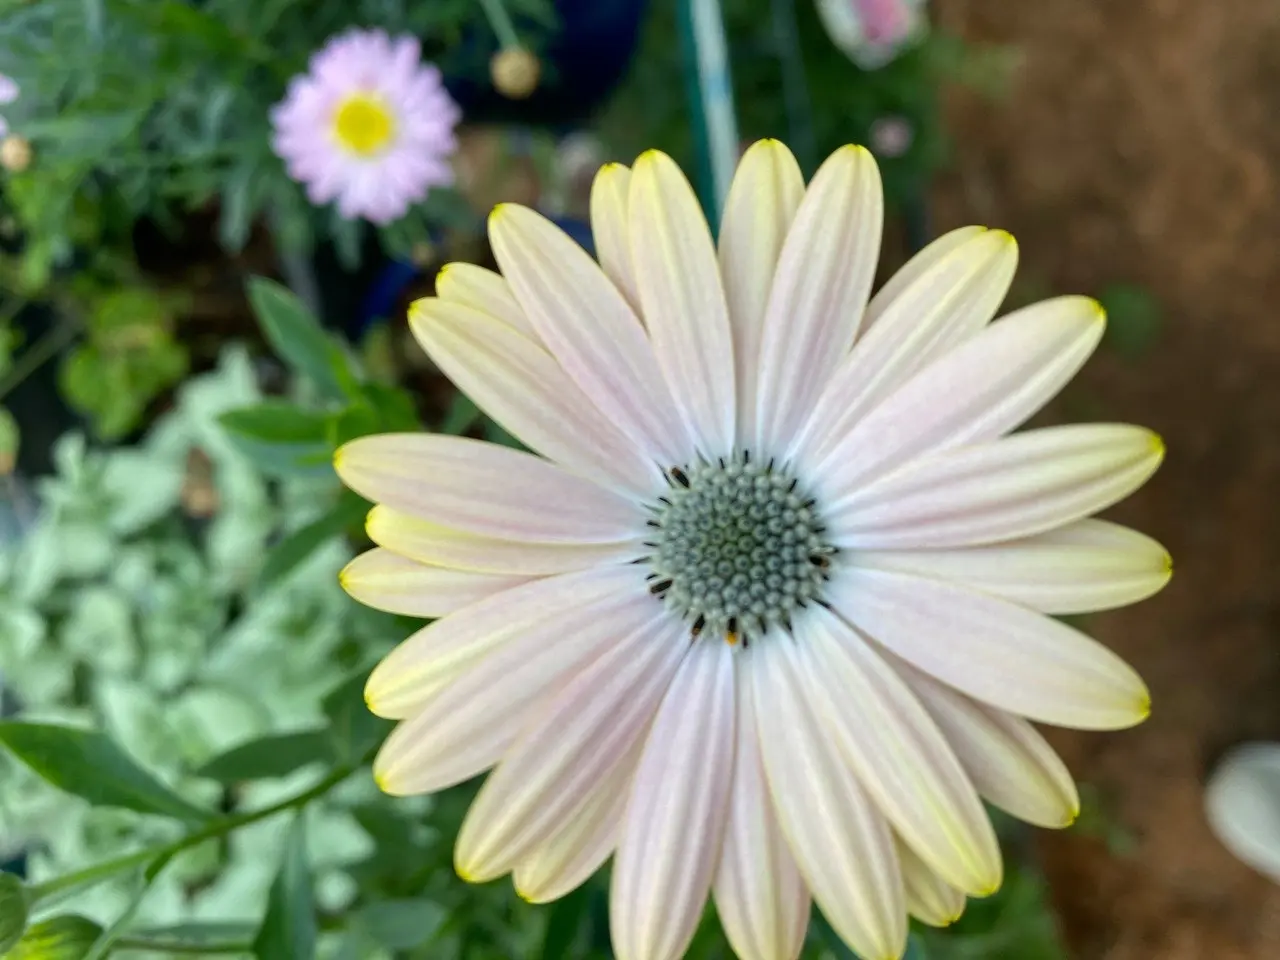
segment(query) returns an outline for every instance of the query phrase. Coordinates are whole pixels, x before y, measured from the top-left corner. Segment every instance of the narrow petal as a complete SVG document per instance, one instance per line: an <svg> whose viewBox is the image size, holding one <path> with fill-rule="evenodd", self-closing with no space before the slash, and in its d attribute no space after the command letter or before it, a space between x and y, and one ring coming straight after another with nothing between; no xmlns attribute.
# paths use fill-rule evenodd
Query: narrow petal
<svg viewBox="0 0 1280 960"><path fill-rule="evenodd" d="M955 582L977 591L992 594L1047 614L1064 615L1104 610L1131 604L1155 594L1170 580L1173 562L1164 547L1149 537L1119 525L1090 518L1054 530L1021 539L977 547L934 550L858 551L856 563L863 567L897 570Z"/></svg>
<svg viewBox="0 0 1280 960"><path fill-rule="evenodd" d="M687 630L662 605L651 600L649 613L630 634L617 635L615 646L575 676L522 735L521 739L485 784L473 804L459 833L454 862L460 875L481 882L503 875L576 818L592 785L610 777L642 741L688 647Z"/></svg>
<svg viewBox="0 0 1280 960"><path fill-rule="evenodd" d="M402 556L422 563L467 571L524 576L540 576L578 571L597 566L627 563L648 552L638 541L598 544L552 544L485 537L441 526L383 505L375 505L366 518L366 533L373 542Z"/></svg>
<svg viewBox="0 0 1280 960"><path fill-rule="evenodd" d="M1146 687L1136 673L1110 650L1069 626L1016 605L942 581L893 572L849 567L839 573L829 596L835 609L858 629L915 666L963 692L999 708L1045 723L1081 729L1116 729L1134 725L1148 716L1151 702Z"/></svg>
<svg viewBox="0 0 1280 960"><path fill-rule="evenodd" d="M924 366L979 331L992 318L1008 288L1016 269L1017 247L1010 234L973 228L951 233L924 250L888 283L885 290L937 247L958 234L957 243L947 243L939 249L946 254L927 257L928 264L883 307L879 324L863 333L837 369L805 425L792 444L791 454L810 466L822 462L865 415ZM881 302L882 292L872 303Z"/></svg>
<svg viewBox="0 0 1280 960"><path fill-rule="evenodd" d="M630 220L631 252L640 304L656 357L674 397L704 456L723 456L734 443L736 402L733 349L728 312L713 239L691 185L671 158L653 149L637 159L630 183Z"/></svg>
<svg viewBox="0 0 1280 960"><path fill-rule="evenodd" d="M780 254L762 330L755 445L766 450L783 450L802 425L858 331L876 269L883 222L883 197L879 173L872 155L862 147L847 146L837 151L820 167L800 204Z"/></svg>
<svg viewBox="0 0 1280 960"><path fill-rule="evenodd" d="M966 901L964 893L946 883L918 857L912 851L908 845L899 841L897 847L900 862L902 866L907 906L909 913L923 923L935 927L946 927L958 920L963 912Z"/></svg>
<svg viewBox="0 0 1280 960"><path fill-rule="evenodd" d="M905 292L942 260L946 258L954 251L989 229L983 226L972 225L954 229L929 243L888 279L868 304L863 329L868 330L883 317ZM993 317L997 304L991 308Z"/></svg>
<svg viewBox="0 0 1280 960"><path fill-rule="evenodd" d="M632 261L628 211L631 170L621 163L608 163L601 167L594 178L590 196L590 218L596 255L601 267L636 311L640 310Z"/></svg>
<svg viewBox="0 0 1280 960"><path fill-rule="evenodd" d="M693 441L677 411L646 333L622 294L582 248L541 215L515 204L500 204L490 217L490 237L494 252L523 309L544 342L568 374L603 413L644 452L665 465L687 463L693 454Z"/></svg>
<svg viewBox="0 0 1280 960"><path fill-rule="evenodd" d="M523 443L572 472L632 495L646 496L663 485L662 474L652 460L641 453L576 386L552 356L539 345L498 320L473 309L434 298L417 300L409 310L409 324L419 343L450 380L492 418Z"/></svg>
<svg viewBox="0 0 1280 960"><path fill-rule="evenodd" d="M902 874L889 827L832 741L826 721L815 709L795 643L785 636L770 636L741 654L748 662L757 727L769 790L786 840L812 896L839 936L866 960L897 960L906 948L907 926Z"/></svg>
<svg viewBox="0 0 1280 960"><path fill-rule="evenodd" d="M834 489L852 489L884 474L921 455L998 438L1033 415L1072 378L1101 341L1106 316L1097 302L1084 297L1063 297L1026 308L998 321L918 372L841 437L816 472Z"/></svg>
<svg viewBox="0 0 1280 960"><path fill-rule="evenodd" d="M676 960L683 956L701 919L718 860L732 772L735 737L735 708L733 650L727 643L693 643L658 710L637 769L613 869L610 902L611 935L618 960Z"/></svg>
<svg viewBox="0 0 1280 960"><path fill-rule="evenodd" d="M720 269L732 327L737 395L737 445L750 446L754 441L761 345L765 314L781 249L804 194L805 184L799 167L792 153L778 140L762 140L752 145L742 157L729 190L720 229L718 249Z"/></svg>
<svg viewBox="0 0 1280 960"><path fill-rule="evenodd" d="M521 898L535 904L549 903L571 892L596 873L613 853L619 837L639 749L608 776L591 787L588 798L576 815L565 822L559 831L533 849L516 865L513 875L515 889Z"/></svg>
<svg viewBox="0 0 1280 960"><path fill-rule="evenodd" d="M762 762L754 712L754 701L742 657L737 659L737 747L723 847L713 889L719 918L735 954L742 960L794 960L802 949L810 915L810 897L774 813Z"/></svg>
<svg viewBox="0 0 1280 960"><path fill-rule="evenodd" d="M397 646L374 668L366 684L365 697L371 712L389 719L403 719L414 715L443 688L487 655L518 635L537 636L548 644L567 629L569 624L601 617L619 603L619 598L644 590L634 567L614 567L581 571L531 582L478 602L421 629Z"/></svg>
<svg viewBox="0 0 1280 960"><path fill-rule="evenodd" d="M438 524L488 536L553 543L607 543L632 539L644 521L639 508L623 497L585 479L579 478L534 455L467 438L427 434L385 434L361 437L342 446L334 456L334 467L345 484L366 498Z"/></svg>
<svg viewBox="0 0 1280 960"><path fill-rule="evenodd" d="M981 795L994 805L1027 822L1047 828L1063 828L1074 822L1079 812L1079 796L1070 772L1038 731L1029 722L975 700L895 658L893 666L913 690L943 732Z"/></svg>
<svg viewBox="0 0 1280 960"><path fill-rule="evenodd" d="M439 298L483 312L503 322L536 341L537 333L517 301L507 281L498 273L470 263L457 262L444 265L436 276L436 294Z"/></svg>
<svg viewBox="0 0 1280 960"><path fill-rule="evenodd" d="M1003 868L994 830L974 788L942 734L909 689L865 641L835 615L818 606L796 623L797 644L815 700L821 704L830 729L865 789L904 842L947 882L974 895L985 896L999 888Z"/></svg>
<svg viewBox="0 0 1280 960"><path fill-rule="evenodd" d="M340 584L355 600L379 610L415 617L437 618L515 586L528 582L528 577L465 571L421 564L381 548L375 548L364 553L349 563L339 575Z"/></svg>
<svg viewBox="0 0 1280 960"><path fill-rule="evenodd" d="M651 618L655 600L644 590L612 596L612 604L580 605L560 612L557 631L528 629L511 637L456 678L409 720L402 721L385 741L374 762L374 778L383 791L395 795L430 793L469 779L497 763L529 725L532 712L579 671L617 643L618 636L638 629Z"/></svg>
<svg viewBox="0 0 1280 960"><path fill-rule="evenodd" d="M1142 485L1158 467L1165 453L1161 439L1149 430L1129 425L1084 424L1027 431L989 442L925 457L864 488L853 488L835 501L826 514L834 544L852 549L927 549L984 544L1030 536L1076 521L1119 501Z"/></svg>

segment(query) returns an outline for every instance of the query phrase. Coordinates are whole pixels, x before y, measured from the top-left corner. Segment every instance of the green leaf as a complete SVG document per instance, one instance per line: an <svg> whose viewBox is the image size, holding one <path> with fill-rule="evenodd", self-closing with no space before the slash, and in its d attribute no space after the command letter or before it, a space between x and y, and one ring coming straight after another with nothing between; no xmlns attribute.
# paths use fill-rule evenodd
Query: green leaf
<svg viewBox="0 0 1280 960"><path fill-rule="evenodd" d="M261 277L251 277L248 283L248 296L266 338L277 354L300 374L306 377L330 397L339 398L358 394L358 382L345 353L329 335L296 295L278 283Z"/></svg>
<svg viewBox="0 0 1280 960"><path fill-rule="evenodd" d="M590 884L584 884L552 905L540 953L541 960L558 960L569 955L570 948L578 937L581 929L588 919L587 910L592 892Z"/></svg>
<svg viewBox="0 0 1280 960"><path fill-rule="evenodd" d="M251 924L228 921L195 921L166 926L141 928L132 932L135 937L193 944L200 944L212 941L226 941L243 940L247 942L255 935L257 928Z"/></svg>
<svg viewBox="0 0 1280 960"><path fill-rule="evenodd" d="M287 776L307 764L330 761L333 753L328 732L324 730L306 730L263 737L237 746L212 759L195 771L197 775L210 778L223 783Z"/></svg>
<svg viewBox="0 0 1280 960"><path fill-rule="evenodd" d="M360 521L370 509L368 502L349 491L344 491L335 505L330 511L309 524L290 534L277 543L268 553L258 580L258 587L265 587L283 578L331 539L345 532L348 527Z"/></svg>
<svg viewBox="0 0 1280 960"><path fill-rule="evenodd" d="M421 425L413 399L408 392L400 388L378 383L365 384L364 393L379 417L379 428L384 431L418 431Z"/></svg>
<svg viewBox="0 0 1280 960"><path fill-rule="evenodd" d="M464 394L459 393L454 398L443 422L440 427L439 432L450 435L459 435L465 433L481 416L478 406L468 397Z"/></svg>
<svg viewBox="0 0 1280 960"><path fill-rule="evenodd" d="M121 807L143 813L163 815L187 821L204 822L212 818L212 813L194 806L171 791L139 766L109 738L100 733L60 725L6 721L0 723L0 741L19 759L52 785L84 799L97 806Z"/></svg>
<svg viewBox="0 0 1280 960"><path fill-rule="evenodd" d="M28 928L19 943L5 955L5 960L83 960L102 932L102 928L97 923L77 915L60 915L39 922Z"/></svg>
<svg viewBox="0 0 1280 960"><path fill-rule="evenodd" d="M239 252L244 246L248 238L253 219L260 201L260 170L257 158L248 158L240 161L230 172L223 183L220 208L219 239L224 249L233 253Z"/></svg>
<svg viewBox="0 0 1280 960"><path fill-rule="evenodd" d="M372 938L389 950L409 950L425 942L437 932L445 918L445 909L434 901L420 899L398 899L373 902L363 907L355 914L354 921L364 928Z"/></svg>
<svg viewBox="0 0 1280 960"><path fill-rule="evenodd" d="M0 955L7 951L20 941L26 928L29 906L26 888L20 879L11 873L0 871Z"/></svg>
<svg viewBox="0 0 1280 960"><path fill-rule="evenodd" d="M279 871L270 889L265 916L253 943L254 955L260 960L312 960L316 953L317 924L312 896L310 873L306 855L304 814L300 812L293 821Z"/></svg>
<svg viewBox="0 0 1280 960"><path fill-rule="evenodd" d="M351 762L358 762L367 751L384 739L394 724L369 712L364 699L364 686L371 668L364 667L353 674L327 694L322 701L323 710L330 721L330 738L340 760Z"/></svg>
<svg viewBox="0 0 1280 960"><path fill-rule="evenodd" d="M263 471L272 474L324 473L330 470L332 447L328 438L328 415L279 400L270 400L259 404L225 412L218 418L231 441Z"/></svg>

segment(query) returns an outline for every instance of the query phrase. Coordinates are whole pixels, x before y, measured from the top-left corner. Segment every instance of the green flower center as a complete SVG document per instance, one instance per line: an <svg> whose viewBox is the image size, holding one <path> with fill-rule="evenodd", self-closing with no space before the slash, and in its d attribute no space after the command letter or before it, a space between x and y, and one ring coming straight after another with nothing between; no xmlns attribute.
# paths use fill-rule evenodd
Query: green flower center
<svg viewBox="0 0 1280 960"><path fill-rule="evenodd" d="M774 627L789 629L796 612L820 598L834 549L824 538L825 529L813 500L789 471L753 461L745 452L720 461L670 469L667 474L671 489L652 506L654 535L649 542L650 590L691 623L693 635L723 636L729 643L747 642Z"/></svg>

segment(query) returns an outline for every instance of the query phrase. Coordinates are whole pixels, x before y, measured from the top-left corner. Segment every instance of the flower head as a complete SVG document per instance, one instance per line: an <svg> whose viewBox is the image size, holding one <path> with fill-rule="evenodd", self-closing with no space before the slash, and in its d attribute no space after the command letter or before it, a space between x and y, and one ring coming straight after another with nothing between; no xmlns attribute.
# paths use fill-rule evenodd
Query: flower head
<svg viewBox="0 0 1280 960"><path fill-rule="evenodd" d="M20 92L19 86L13 79L6 75L0 73L0 105L9 105L18 99ZM8 121L0 115L0 137L4 136L9 130Z"/></svg>
<svg viewBox="0 0 1280 960"><path fill-rule="evenodd" d="M311 58L310 72L293 79L285 99L272 110L273 146L294 179L306 185L309 198L318 205L337 200L339 213L346 218L363 217L381 225L401 217L412 203L421 200L432 186L452 184L453 174L448 161L456 146L453 130L461 114L442 84L438 68L421 62L418 41L411 37L392 38L380 30L353 30L335 38Z"/></svg>
<svg viewBox="0 0 1280 960"><path fill-rule="evenodd" d="M925 27L925 0L816 0L820 18L832 42L862 69L874 70L892 61L904 47L913 41Z"/></svg>
<svg viewBox="0 0 1280 960"><path fill-rule="evenodd" d="M659 152L600 170L592 194L592 221L600 263L534 211L509 205L494 210L489 232L502 275L459 263L442 271L435 296L413 305L411 328L437 365L534 454L446 435L366 436L339 449L335 466L346 484L376 502L367 529L379 547L353 561L342 578L351 595L378 608L436 618L375 668L365 691L374 712L400 721L374 763L379 784L395 795L439 790L495 766L463 825L454 857L460 875L480 882L512 872L518 892L537 903L566 894L612 857L612 933L619 960L673 960L687 948L710 892L736 953L747 960L790 960L799 954L812 900L861 957L888 960L904 950L908 913L940 926L1001 883L1001 854L980 797L1038 825L1066 826L1077 814L1072 778L1029 720L1094 729L1128 727L1148 715L1148 692L1127 664L1073 628L1047 616L1113 607L1153 594L1169 577L1166 551L1145 536L1088 516L1130 493L1157 468L1163 448L1151 432L1123 424L1058 427L1011 433L1064 386L1098 343L1104 323L1098 304L1080 296L1048 300L991 322L1015 272L1016 247L1009 234L975 227L950 232L919 254L871 298L882 227L882 189L873 157L859 146L837 150L807 185L787 148L768 140L748 149L735 176L716 245L685 177Z"/></svg>

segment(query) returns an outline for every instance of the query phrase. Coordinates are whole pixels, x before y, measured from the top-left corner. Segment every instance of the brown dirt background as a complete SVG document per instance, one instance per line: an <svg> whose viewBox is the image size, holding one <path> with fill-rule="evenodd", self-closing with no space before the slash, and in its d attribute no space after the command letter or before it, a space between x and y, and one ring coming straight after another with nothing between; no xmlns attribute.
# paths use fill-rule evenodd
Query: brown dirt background
<svg viewBox="0 0 1280 960"><path fill-rule="evenodd" d="M1152 688L1155 714L1142 728L1118 734L1054 733L1054 741L1079 778L1096 786L1109 816L1137 841L1123 855L1076 831L1043 835L1041 850L1070 948L1080 960L1277 960L1280 956L1280 889L1233 860L1210 835L1201 809L1204 772L1224 748L1244 738L1280 739L1280 1L1237 0L934 0L937 23L971 42L1013 44L1023 53L1006 100L996 103L960 92L950 96L946 120L957 142L955 162L937 191L938 230L974 221L1010 229L1021 241L1023 272L1056 292L1095 292L1117 281L1140 283L1162 301L1163 323L1157 343L1136 360L1101 351L1067 400L1089 404L1094 417L1150 424L1166 436L1170 455L1160 474L1115 515L1165 541L1178 563L1174 581L1159 598L1093 619L1091 630L1140 669Z"/></svg>

